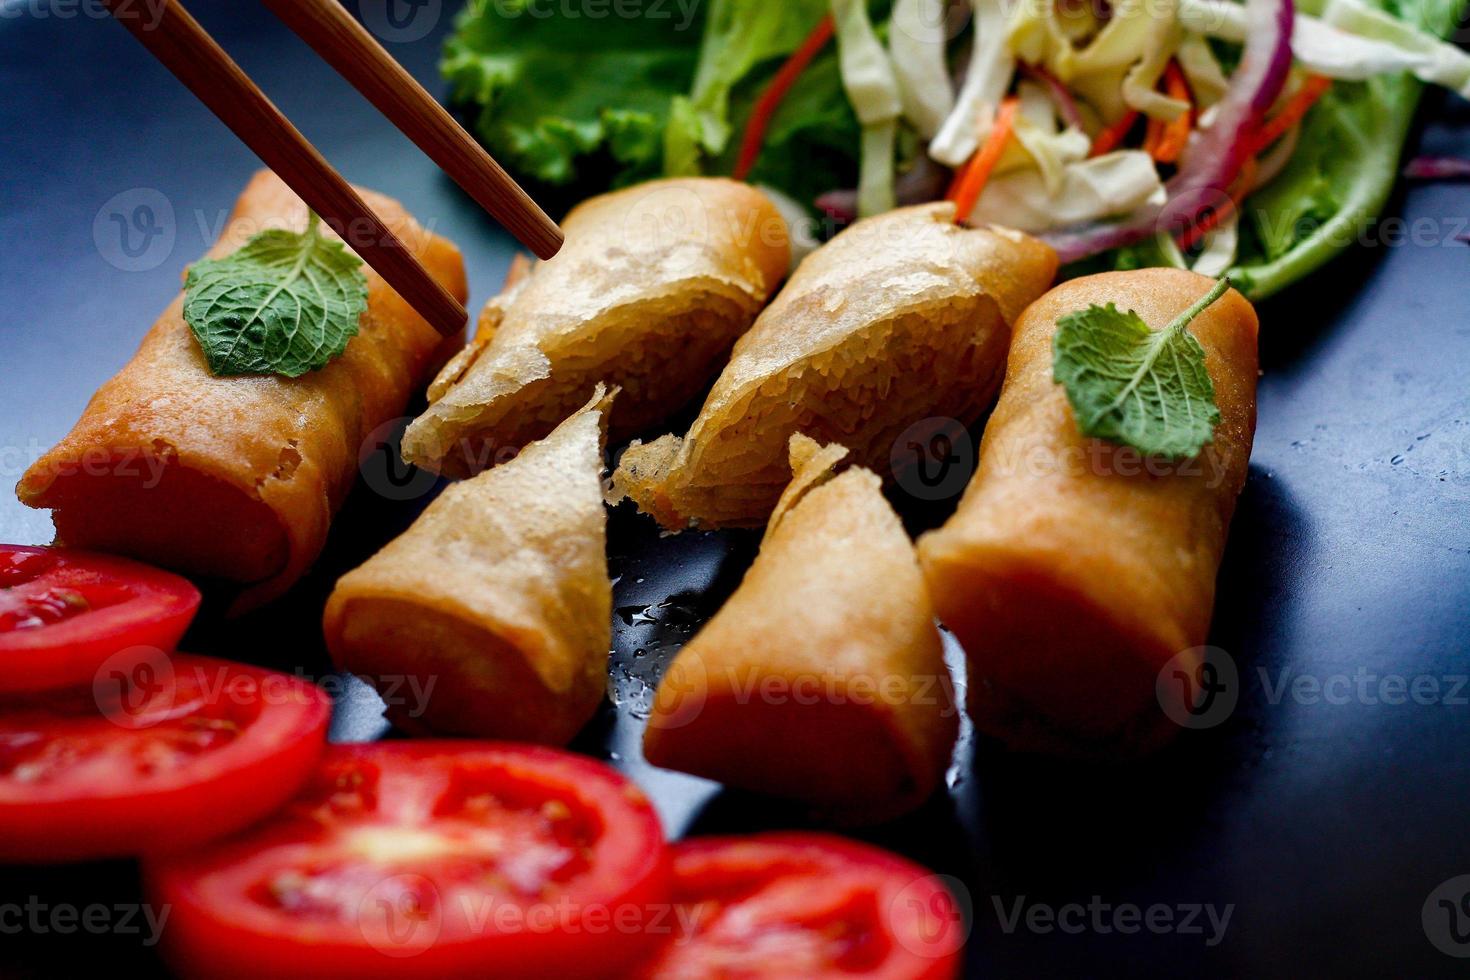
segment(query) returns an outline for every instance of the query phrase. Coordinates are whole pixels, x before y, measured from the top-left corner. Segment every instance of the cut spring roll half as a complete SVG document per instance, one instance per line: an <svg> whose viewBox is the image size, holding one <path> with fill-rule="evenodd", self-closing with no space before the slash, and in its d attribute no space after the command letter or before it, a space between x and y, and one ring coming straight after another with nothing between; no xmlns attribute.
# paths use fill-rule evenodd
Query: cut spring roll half
<svg viewBox="0 0 1470 980"><path fill-rule="evenodd" d="M609 428L615 440L656 425L699 393L739 335L747 329L787 271L789 257L786 224L767 196L746 185L725 179L689 178L655 181L594 198L575 208L562 223L567 242L558 255L542 264L485 309L474 343L448 366L431 388L429 409L409 427L402 444L407 460L454 477L480 471L529 441L540 438L586 399L596 383L604 381L622 388Z"/></svg>
<svg viewBox="0 0 1470 980"><path fill-rule="evenodd" d="M908 536L883 495L877 475L856 467L833 477L832 469L847 453L797 434L791 441L792 480L772 516L760 552L736 592L674 660L658 688L643 744L651 763L711 778L729 785L801 801L843 822L858 823L890 818L918 806L940 783L957 733L956 709L930 602Z"/></svg>
<svg viewBox="0 0 1470 980"><path fill-rule="evenodd" d="M606 513L602 500L603 447L610 396L598 385L591 402L513 460L446 489L406 532L339 581L323 614L327 644L336 664L373 682L419 693L420 703L389 703L389 716L408 729L564 745L590 719L603 695L611 636L611 586L606 567Z"/></svg>
<svg viewBox="0 0 1470 980"><path fill-rule="evenodd" d="M856 223L805 259L776 299L739 342L687 435L630 447L623 456L614 487L668 527L763 524L791 475L786 458L787 439L796 431L849 447L855 462L887 475L893 442L909 425L929 417L950 417L968 425L992 401L1003 371L1011 321L1052 282L1058 264L1051 248L1020 233L999 229L971 229L954 224L952 204L942 202L897 210Z"/></svg>
<svg viewBox="0 0 1470 980"><path fill-rule="evenodd" d="M147 334L135 356L97 392L70 433L26 472L16 491L23 504L52 510L59 544L125 554L184 572L248 584L236 603L237 610L276 596L298 579L320 553L332 518L357 476L360 447L377 426L398 416L461 341L443 338L367 266L368 307L344 353L322 369L294 379L278 376L214 377L182 314L183 296L177 297ZM231 254L256 232L271 228L304 229L308 209L273 173L260 172L247 185L210 257ZM451 243L424 230L397 202L368 191L359 192L434 277L463 302L466 292L462 257Z"/></svg>
<svg viewBox="0 0 1470 980"><path fill-rule="evenodd" d="M1212 441L1194 460L1168 462L1081 434L1063 388L1053 381L1053 338L1058 318L1096 303L1134 310L1153 329L1161 328L1212 288L1212 280L1181 270L1152 269L1079 278L1057 287L1030 307L1017 324L1003 391L985 433L977 472L952 519L919 540L920 557L939 615L963 644L971 664L969 687L976 726L1023 748L1089 754L1147 751L1176 729L1160 699L1175 688L1156 681L1171 658L1188 675L1209 629L1216 578L1234 506L1245 481L1255 422L1257 318L1249 302L1232 290L1200 314L1188 328L1203 346L1221 417Z"/></svg>

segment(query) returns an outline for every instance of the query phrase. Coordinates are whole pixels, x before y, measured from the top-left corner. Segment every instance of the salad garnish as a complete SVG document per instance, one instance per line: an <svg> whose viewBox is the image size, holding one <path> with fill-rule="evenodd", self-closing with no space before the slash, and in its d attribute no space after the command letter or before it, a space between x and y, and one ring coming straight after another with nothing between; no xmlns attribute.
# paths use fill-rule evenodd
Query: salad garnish
<svg viewBox="0 0 1470 980"><path fill-rule="evenodd" d="M1302 277L1354 241L1387 199L1424 81L1470 95L1470 55L1442 39L1455 28L1465 0L785 0L711 0L692 8L688 23L642 17L610 19L595 33L577 18L530 10L528 0L472 0L446 50L444 69L484 140L523 174L579 196L662 174L731 174L776 191L807 210L812 227L822 212L840 224L888 207L932 201L966 182L979 190L965 220L1012 226L1052 241L1072 273L1163 264L1230 276L1238 289L1257 300ZM1016 101L998 157L980 159L1008 98Z"/></svg>

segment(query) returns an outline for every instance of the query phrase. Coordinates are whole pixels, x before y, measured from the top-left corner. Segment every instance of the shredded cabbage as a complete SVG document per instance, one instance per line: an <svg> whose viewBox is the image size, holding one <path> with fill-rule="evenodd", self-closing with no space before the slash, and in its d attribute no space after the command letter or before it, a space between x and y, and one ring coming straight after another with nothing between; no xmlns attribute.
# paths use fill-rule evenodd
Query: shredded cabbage
<svg viewBox="0 0 1470 980"><path fill-rule="evenodd" d="M1122 85L1123 100L1132 109L1152 118L1168 121L1174 120L1189 109L1189 103L1169 97L1155 90L1168 63L1179 46L1183 33L1179 26L1178 13L1179 0L1151 0L1158 8L1145 11L1151 19L1142 56L1125 74Z"/></svg>
<svg viewBox="0 0 1470 980"><path fill-rule="evenodd" d="M865 126L895 119L902 111L898 84L893 67L869 19L864 0L831 0L843 85L857 118Z"/></svg>
<svg viewBox="0 0 1470 980"><path fill-rule="evenodd" d="M894 152L897 120L902 110L897 79L892 65L870 22L864 0L831 0L843 87L862 128L859 181L857 203L859 217L891 210L896 202L894 183Z"/></svg>
<svg viewBox="0 0 1470 980"><path fill-rule="evenodd" d="M1239 237L1239 213L1233 211L1202 237L1202 249L1191 266L1192 270L1203 275L1217 278L1227 272L1235 264Z"/></svg>
<svg viewBox="0 0 1470 980"><path fill-rule="evenodd" d="M973 47L967 75L952 111L930 144L930 156L949 167L959 167L978 149L1011 82L1016 64L1008 42L1006 23L1010 10L1010 0L973 0ZM1033 0L1022 0L1017 9L1030 6Z"/></svg>
<svg viewBox="0 0 1470 980"><path fill-rule="evenodd" d="M896 117L885 121L864 125L862 129L859 183L857 190L857 209L859 218L882 213L896 207L894 154L897 128Z"/></svg>
<svg viewBox="0 0 1470 980"><path fill-rule="evenodd" d="M1007 27L1009 49L1024 62L1043 66L1095 108L1104 120L1113 121L1134 107L1163 119L1176 118L1186 105L1151 90L1177 44L1177 27L1173 4L1178 0L1121 0L1113 6L1110 18L1091 32L1079 31L1079 19L1069 6L1064 13L1059 4L1024 0L1012 10ZM1158 17L1156 7L1160 2L1168 4L1168 17ZM1125 96L1125 78L1129 91Z"/></svg>
<svg viewBox="0 0 1470 980"><path fill-rule="evenodd" d="M1412 71L1420 80L1452 89L1463 97L1470 97L1470 54L1458 47L1393 16L1387 12L1370 7L1358 0L1328 0L1322 18L1324 23L1366 38L1382 41L1404 51L1420 55L1424 62Z"/></svg>
<svg viewBox="0 0 1470 980"><path fill-rule="evenodd" d="M1091 142L1085 134L1073 127L1059 132L1054 105L1045 89L1036 83L1024 81L1017 85L1019 107L1013 130L1015 141L1008 144L996 166L994 173L1001 174L1026 167L1033 167L1039 172L1048 195L1061 193L1066 165L1087 158Z"/></svg>
<svg viewBox="0 0 1470 980"><path fill-rule="evenodd" d="M1321 18L1299 13L1295 20L1292 40L1293 58L1309 71L1335 79L1359 81L1389 73L1410 72L1423 81L1441 85L1470 98L1470 54L1384 12L1366 6L1357 0L1328 0ZM1243 42L1246 31L1244 8L1230 0L1182 0L1180 15L1186 27L1223 40Z"/></svg>
<svg viewBox="0 0 1470 980"><path fill-rule="evenodd" d="M1064 168L1061 185L1057 193L1049 193L1038 169L1026 169L991 178L981 195L971 219L972 223L994 223L1033 233L1053 228L1085 223L1131 212L1163 194L1163 185L1153 161L1147 153L1135 150L1123 150L1071 163Z"/></svg>
<svg viewBox="0 0 1470 980"><path fill-rule="evenodd" d="M946 0L896 0L889 24L888 46L905 116L924 138L933 138L953 108L955 98L946 58Z"/></svg>
<svg viewBox="0 0 1470 980"><path fill-rule="evenodd" d="M1227 91L1229 83L1207 40L1199 34L1190 33L1186 35L1175 54L1197 104L1203 107L1211 106L1218 102Z"/></svg>

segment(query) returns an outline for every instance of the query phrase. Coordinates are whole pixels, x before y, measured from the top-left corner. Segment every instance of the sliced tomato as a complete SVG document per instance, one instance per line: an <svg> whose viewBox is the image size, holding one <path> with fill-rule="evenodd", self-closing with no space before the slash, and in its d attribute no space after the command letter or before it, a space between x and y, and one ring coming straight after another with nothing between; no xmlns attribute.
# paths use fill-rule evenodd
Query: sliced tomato
<svg viewBox="0 0 1470 980"><path fill-rule="evenodd" d="M184 578L131 560L79 551L0 544L0 692L30 691L89 683L107 658L125 649L140 646L172 651L193 618L200 602L200 592Z"/></svg>
<svg viewBox="0 0 1470 980"><path fill-rule="evenodd" d="M361 977L383 976L478 977L618 976L655 941L651 920L667 913L668 886L665 850L657 814L637 787L601 763L553 749L470 741L401 741L329 748L312 784L277 817L226 842L149 864L146 871L153 897L173 909L164 940L170 960L184 976Z"/></svg>
<svg viewBox="0 0 1470 980"><path fill-rule="evenodd" d="M957 977L967 928L960 905L939 876L885 851L830 835L792 833L736 838L695 839L674 845L671 852L677 931L636 975L647 980L771 980L775 978L912 980Z"/></svg>
<svg viewBox="0 0 1470 980"><path fill-rule="evenodd" d="M133 855L188 847L241 828L279 808L309 778L324 745L332 704L323 691L302 679L212 658L161 654L153 651L125 664L119 660L91 687L6 696L0 704L0 861L35 862Z"/></svg>

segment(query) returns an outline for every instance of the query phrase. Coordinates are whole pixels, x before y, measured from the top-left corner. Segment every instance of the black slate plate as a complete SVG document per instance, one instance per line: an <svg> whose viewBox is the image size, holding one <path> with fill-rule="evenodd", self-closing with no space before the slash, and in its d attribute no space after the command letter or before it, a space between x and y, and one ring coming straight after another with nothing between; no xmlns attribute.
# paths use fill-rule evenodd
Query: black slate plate
<svg viewBox="0 0 1470 980"><path fill-rule="evenodd" d="M1264 372L1255 455L1221 577L1213 638L1240 666L1239 705L1221 726L1187 735L1158 759L1119 769L1020 758L965 736L950 774L951 791L913 816L865 835L963 881L974 908L971 975L1448 975L1465 967L1435 944L1469 955L1469 924L1428 901L1438 885L1470 871L1467 653L1470 649L1470 323L1464 308L1470 211L1463 186L1433 185L1401 191L1361 248L1262 308ZM70 427L93 390L126 360L257 165L248 152L93 4L66 0L0 3L0 398L0 477L9 482ZM624 508L613 514L612 557L618 612L610 703L576 745L625 769L655 797L671 835L804 825L800 814L644 764L639 757L639 706L665 660L735 585L756 545L749 533L660 538ZM256 5L197 0L194 11L349 179L388 192L466 251L476 309L499 283L513 245L389 125ZM65 934L50 926L49 909L139 900L129 864L61 869L0 868L0 976L69 974L95 961L149 971L160 967L140 935L121 928ZM417 508L359 486L314 574L279 605L228 627L208 613L187 641L192 648L327 677L317 618L330 582L411 521ZM383 28L393 52L438 92L433 66L451 5L427 0L387 21L385 0L363 0L365 18ZM1466 105L1431 96L1423 151L1470 154ZM333 678L343 691L332 735L346 741L384 735L374 695ZM161 199L164 233L131 257L106 216ZM49 520L0 498L0 541L47 542ZM1167 906L1173 925L1125 933L1114 927L1119 907ZM1382 682L1434 684L1433 703L1384 704ZM898 493L894 498L916 530L944 516ZM1231 915L1218 943L1204 906ZM1065 914L1048 928L1038 905Z"/></svg>

